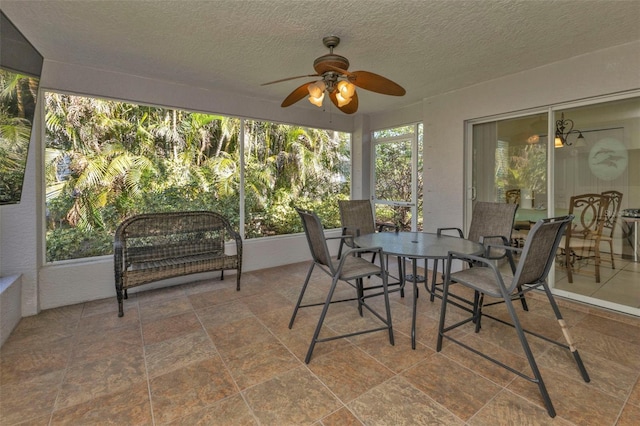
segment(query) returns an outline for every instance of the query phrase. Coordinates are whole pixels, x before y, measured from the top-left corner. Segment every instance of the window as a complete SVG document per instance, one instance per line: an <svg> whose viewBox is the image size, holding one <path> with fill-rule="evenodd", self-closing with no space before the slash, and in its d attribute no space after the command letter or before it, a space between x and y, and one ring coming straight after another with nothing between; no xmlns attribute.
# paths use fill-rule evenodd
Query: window
<svg viewBox="0 0 640 426"><path fill-rule="evenodd" d="M111 254L114 230L124 218L137 213L184 210L213 210L223 213L248 238L285 234L302 231L294 206L314 208L330 226L339 226L336 197L348 197L350 185L350 134L215 115L48 92L46 96L46 242L47 262ZM244 150L244 169L240 159Z"/></svg>

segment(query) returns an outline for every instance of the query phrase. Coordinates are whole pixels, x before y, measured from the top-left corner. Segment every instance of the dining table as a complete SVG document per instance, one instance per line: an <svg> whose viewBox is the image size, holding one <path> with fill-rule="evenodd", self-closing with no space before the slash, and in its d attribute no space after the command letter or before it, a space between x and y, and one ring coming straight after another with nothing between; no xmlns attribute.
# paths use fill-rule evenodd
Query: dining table
<svg viewBox="0 0 640 426"><path fill-rule="evenodd" d="M418 260L446 260L450 251L473 255L481 255L485 252L482 244L459 237L423 232L379 232L354 237L354 243L360 247L381 247L384 254L403 258L411 260L412 274L408 276L413 285L413 304L411 334L412 349L416 348L416 316L417 312L418 284L417 264ZM427 274L425 269L425 280Z"/></svg>

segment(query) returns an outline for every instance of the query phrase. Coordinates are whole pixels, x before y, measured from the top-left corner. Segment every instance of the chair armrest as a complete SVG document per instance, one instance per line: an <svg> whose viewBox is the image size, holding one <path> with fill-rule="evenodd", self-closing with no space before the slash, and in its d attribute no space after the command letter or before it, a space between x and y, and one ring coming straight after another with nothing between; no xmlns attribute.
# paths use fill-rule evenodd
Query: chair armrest
<svg viewBox="0 0 640 426"><path fill-rule="evenodd" d="M357 255L361 253L370 253L374 252L379 255L379 259L383 259L382 256L382 247L376 246L378 247L367 247L355 248L347 250L343 255L343 256L339 258L340 262L337 270L341 270L346 259L351 255ZM384 272L385 268L384 265L385 261L381 261L381 268Z"/></svg>
<svg viewBox="0 0 640 426"><path fill-rule="evenodd" d="M459 235L460 238L464 238L464 235L461 229L460 228L452 227L446 227L442 228L438 228L437 231L437 236L441 236L442 231L457 231Z"/></svg>
<svg viewBox="0 0 640 426"><path fill-rule="evenodd" d="M458 260L476 265L480 265L490 267L497 270L491 259L482 256L466 254L461 252L449 251L448 256L449 265L451 264L451 260L455 259Z"/></svg>
<svg viewBox="0 0 640 426"><path fill-rule="evenodd" d="M487 244L485 251L485 258L493 260L498 259L506 257L510 265L513 274L515 274L516 268L515 262L513 258L513 252L522 252L522 248L510 246L511 245L505 245ZM491 248L500 250L504 250L504 254L499 257L490 257Z"/></svg>
<svg viewBox="0 0 640 426"><path fill-rule="evenodd" d="M399 226L391 223L387 222L376 221L376 226L378 230L378 232L382 232L385 231L385 228L391 229L395 232L399 232Z"/></svg>

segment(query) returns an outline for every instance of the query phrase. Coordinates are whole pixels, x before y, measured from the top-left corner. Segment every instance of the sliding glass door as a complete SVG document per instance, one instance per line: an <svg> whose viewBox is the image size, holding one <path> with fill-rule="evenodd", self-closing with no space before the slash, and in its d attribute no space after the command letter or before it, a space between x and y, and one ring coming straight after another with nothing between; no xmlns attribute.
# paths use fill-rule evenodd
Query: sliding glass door
<svg viewBox="0 0 640 426"><path fill-rule="evenodd" d="M640 315L640 265L634 261L640 248L635 246L634 221L622 214L629 209L640 209L640 98L636 95L594 103L554 107L517 116L513 115L495 120L469 123L469 139L466 146L469 169L466 213L469 218L474 201L518 202L514 234L526 235L526 227L538 219L568 213L570 197L576 195L616 191L622 194L619 212L608 211L615 224L611 236L612 244L604 243L600 245L600 282L596 282L593 272L596 265L592 255L576 263L572 283L568 282L566 272L557 261L553 285L556 293L567 297L634 314ZM518 198L506 197L515 194Z"/></svg>

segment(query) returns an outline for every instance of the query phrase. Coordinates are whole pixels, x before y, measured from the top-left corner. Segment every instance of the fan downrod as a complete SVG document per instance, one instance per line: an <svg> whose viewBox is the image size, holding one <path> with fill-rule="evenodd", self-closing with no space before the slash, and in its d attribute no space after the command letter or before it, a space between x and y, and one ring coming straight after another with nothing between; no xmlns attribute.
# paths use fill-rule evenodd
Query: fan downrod
<svg viewBox="0 0 640 426"><path fill-rule="evenodd" d="M319 57L314 62L314 68L319 75L324 75L329 72L335 72L332 67L347 71L349 67L349 61L345 57L333 53L333 49L339 44L340 40L339 36L328 36L323 38L323 43L330 51L329 53Z"/></svg>

